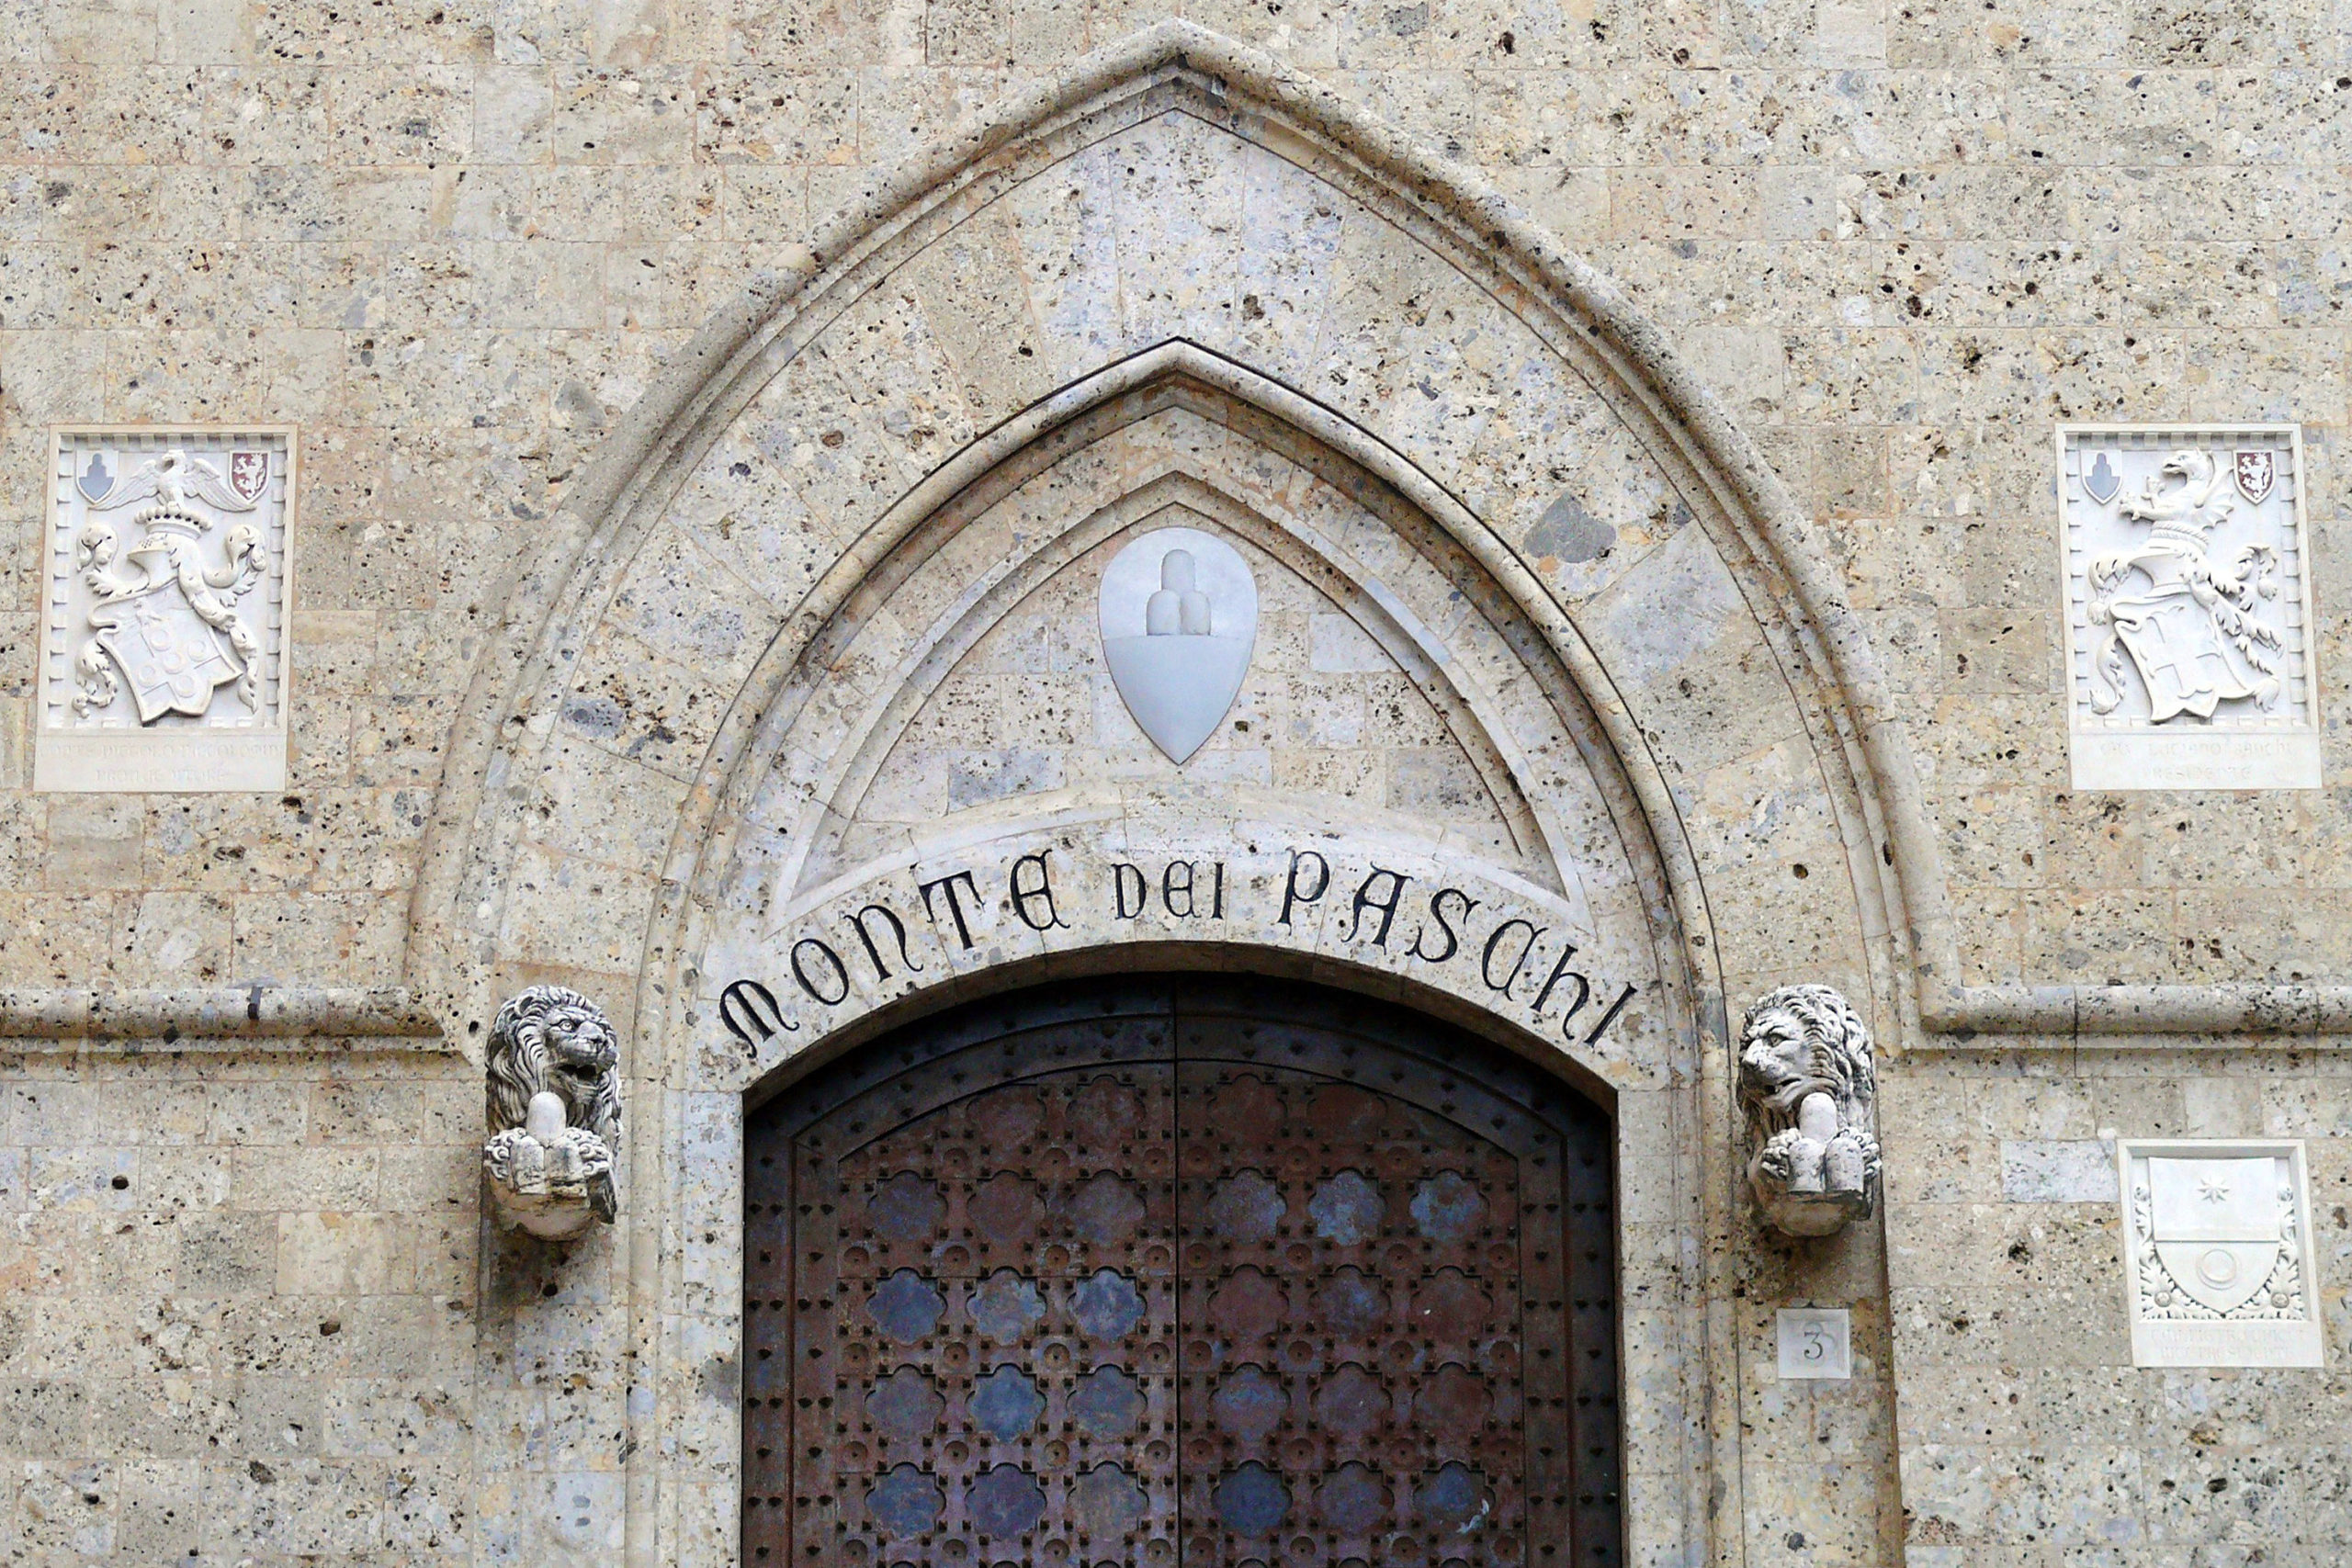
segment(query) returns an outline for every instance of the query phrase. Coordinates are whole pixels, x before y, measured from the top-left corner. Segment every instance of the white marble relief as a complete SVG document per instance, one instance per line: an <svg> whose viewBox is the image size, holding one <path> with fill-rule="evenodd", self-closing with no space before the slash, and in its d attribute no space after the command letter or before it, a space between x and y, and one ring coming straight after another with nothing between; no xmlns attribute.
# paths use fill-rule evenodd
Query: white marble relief
<svg viewBox="0 0 2352 1568"><path fill-rule="evenodd" d="M594 1222L612 1223L619 1213L614 1167L623 1135L616 1036L603 1013L588 998L562 987L536 985L507 999L494 1020L486 1061L486 1106L491 1134L483 1147L483 1165L495 1209L504 1224L543 1238L563 1240L583 1234Z"/></svg>
<svg viewBox="0 0 2352 1568"><path fill-rule="evenodd" d="M2134 1363L2141 1366L2317 1366L2323 1359L2304 1151L2301 1142L2125 1141L2117 1144L2124 1207L2124 1247Z"/></svg>
<svg viewBox="0 0 2352 1568"><path fill-rule="evenodd" d="M1231 545L1211 534L1190 528L1160 528L1144 534L1124 547L1105 568L1097 602L1105 657L1115 687L1142 730L1170 761L1182 765L1200 749L1228 712L1249 667L1257 628L1258 593L1249 565Z"/></svg>
<svg viewBox="0 0 2352 1568"><path fill-rule="evenodd" d="M36 784L42 790L276 790L285 785L287 679L283 649L290 572L291 432L284 430L61 431L56 438L49 509Z"/></svg>
<svg viewBox="0 0 2352 1568"><path fill-rule="evenodd" d="M1874 1134L1875 1078L1872 1045L1867 1027L1847 999L1828 986L1800 985L1779 987L1758 1001L1746 1017L1739 1058L1739 1096L1747 1112L1752 1152L1747 1174L1765 1223L1787 1235L1828 1235L1873 1211L1882 1155Z"/></svg>
<svg viewBox="0 0 2352 1568"><path fill-rule="evenodd" d="M2065 426L2058 434L2073 783L2076 788L2312 788L2321 784L2299 428L2289 424L2242 427Z"/></svg>

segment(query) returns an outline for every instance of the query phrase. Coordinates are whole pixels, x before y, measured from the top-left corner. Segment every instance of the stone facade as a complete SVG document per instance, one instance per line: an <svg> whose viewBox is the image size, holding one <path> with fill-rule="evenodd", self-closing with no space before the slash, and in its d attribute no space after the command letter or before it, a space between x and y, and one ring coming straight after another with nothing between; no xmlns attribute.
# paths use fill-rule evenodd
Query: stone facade
<svg viewBox="0 0 2352 1568"><path fill-rule="evenodd" d="M1424 1007L1549 1058L1618 1121L1630 1561L1664 1564L2319 1568L2352 1540L2345 1372L2352 1123L2342 583L2352 19L2315 0L2219 9L1405 6L823 6L311 8L198 4L18 6L0 53L0 487L19 526L0 604L0 1018L11 1089L1 1127L0 1538L27 1563L729 1563L738 1496L742 1107L899 1020L1003 987L1148 960L1311 976ZM2072 789L2054 427L2299 423L2324 788L2234 793ZM37 793L33 775L57 426L294 429L288 781L273 794ZM2303 1140L2324 1366L2134 1368L2116 1139ZM532 984L577 989L616 1026L627 1120L616 1224L557 1245L502 1229L481 1188L482 1057L501 1000ZM1798 1241L1760 1223L1735 1089L1741 1015L1783 984L1836 987L1875 1038L1880 1201L1834 1236ZM1103 669L1093 609L1102 567L1137 531L1205 529L1248 560L1261 604L1251 669L1217 733L1181 768L1145 740ZM1849 1308L1852 1377L1781 1380L1777 1314Z"/></svg>

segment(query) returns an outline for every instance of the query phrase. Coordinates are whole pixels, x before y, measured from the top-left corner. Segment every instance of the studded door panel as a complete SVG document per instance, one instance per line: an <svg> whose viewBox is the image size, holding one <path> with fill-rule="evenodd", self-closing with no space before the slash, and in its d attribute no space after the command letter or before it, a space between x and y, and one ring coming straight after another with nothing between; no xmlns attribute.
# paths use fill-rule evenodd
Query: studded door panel
<svg viewBox="0 0 2352 1568"><path fill-rule="evenodd" d="M755 1121L748 1137L745 1562L752 1564L1356 1568L1615 1567L1619 1550L1612 1232L1606 1121L1535 1074L1503 1063L1463 1073L1464 1043L1438 1026L1303 988L1193 980L1061 988L1033 1005L969 1010L816 1083Z"/></svg>
<svg viewBox="0 0 2352 1568"><path fill-rule="evenodd" d="M1524 1260L1549 1278L1529 1283L1556 1302L1557 1247L1522 1260L1521 1160L1434 1114L1351 1083L1262 1066L1187 1062L1180 1070L1182 1407L1186 1563L1203 1568L1278 1557L1285 1563L1518 1563L1530 1529L1520 1292ZM1556 1214L1557 1154L1551 1148L1523 1201ZM1562 1370L1555 1352L1540 1371L1539 1387L1550 1391ZM1553 1425L1556 1401L1544 1399L1541 1421ZM1536 1528L1550 1522L1547 1495Z"/></svg>
<svg viewBox="0 0 2352 1568"><path fill-rule="evenodd" d="M939 1059L854 1100L791 1142L791 1388L754 1375L753 1398L782 1398L790 1464L760 1470L769 1500L746 1511L748 1560L830 1564L1068 1562L1154 1568L1174 1562L1172 1073L1165 1060L1122 1060L1056 1072L974 1078L967 1053ZM1121 1056L1148 1053L1149 1040L1134 1037ZM768 1437L778 1424L768 1416L752 1424ZM753 1160L783 1152L763 1142Z"/></svg>

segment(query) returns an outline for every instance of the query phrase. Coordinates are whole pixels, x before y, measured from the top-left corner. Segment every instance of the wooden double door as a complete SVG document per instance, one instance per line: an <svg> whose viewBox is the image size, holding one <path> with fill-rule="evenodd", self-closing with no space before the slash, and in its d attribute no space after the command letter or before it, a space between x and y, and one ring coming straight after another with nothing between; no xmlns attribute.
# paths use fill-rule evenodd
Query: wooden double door
<svg viewBox="0 0 2352 1568"><path fill-rule="evenodd" d="M931 1018L867 1047L753 1114L747 1134L744 1561L752 1564L1207 1568L1248 1564L1612 1568L1623 1560L1611 1140L1605 1114L1548 1076L1407 1009L1295 983L1171 975L1052 986Z"/></svg>

